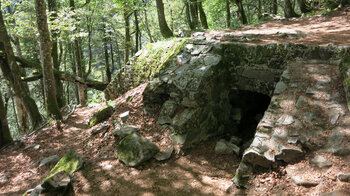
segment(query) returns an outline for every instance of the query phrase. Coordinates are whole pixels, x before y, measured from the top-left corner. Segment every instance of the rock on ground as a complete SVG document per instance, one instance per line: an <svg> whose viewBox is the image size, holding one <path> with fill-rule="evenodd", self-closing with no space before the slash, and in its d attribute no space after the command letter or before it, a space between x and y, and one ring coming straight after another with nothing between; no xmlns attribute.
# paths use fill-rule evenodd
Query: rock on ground
<svg viewBox="0 0 350 196"><path fill-rule="evenodd" d="M114 108L112 106L108 106L104 108L103 108L97 112L93 114L93 115L89 121L89 126L91 127L106 120L111 116L112 116L113 112L114 112Z"/></svg>
<svg viewBox="0 0 350 196"><path fill-rule="evenodd" d="M118 145L118 151L117 149L118 158L124 163L128 166L134 167L150 159L156 154L159 152L159 148L153 143L149 140L142 136L137 133L132 133L132 134L126 137L122 140L120 142Z"/></svg>

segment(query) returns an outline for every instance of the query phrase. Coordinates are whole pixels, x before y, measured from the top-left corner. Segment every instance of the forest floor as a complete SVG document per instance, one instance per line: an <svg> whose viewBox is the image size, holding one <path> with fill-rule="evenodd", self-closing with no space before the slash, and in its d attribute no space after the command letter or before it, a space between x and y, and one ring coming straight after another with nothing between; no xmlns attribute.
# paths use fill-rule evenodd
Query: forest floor
<svg viewBox="0 0 350 196"><path fill-rule="evenodd" d="M39 168L36 163L46 157L54 155L62 156L71 149L75 150L87 163L85 168L73 174L75 195L227 195L231 194L266 195L314 195L314 188L310 189L293 184L286 174L286 166L281 166L254 174L250 182L251 188L247 190L241 191L232 187L232 178L240 160L236 155L217 155L214 151L215 143L221 138L214 138L184 152L176 150L169 160L161 162L151 160L135 168L131 168L126 166L118 160L116 152L116 143L111 127L105 132L91 136L90 132L94 128L89 128L88 121L92 114L101 108L104 104L93 107L78 108L63 126L61 131L52 126L43 129L0 151L0 195L20 195L39 184L54 165L46 165ZM249 34L254 34L260 38L251 43L262 44L277 42L285 42L302 43L312 45L350 45L350 11L337 12L328 16L316 16L308 18L285 20L276 20L257 25L250 25L239 29L207 32L207 36L219 36L223 33L231 32L238 36ZM143 84L120 97L116 101L116 112L108 122L113 125L113 120L119 120L119 114L130 110L130 117L127 122L140 128L140 133L155 143L161 150L170 145L171 141L167 137L170 131L157 123L157 117L148 115L143 112L143 102L142 92L147 84ZM332 191L334 187L346 189L350 185L337 182L335 174L340 171L349 172L350 157L341 158L328 154L323 154L333 163L334 167L326 169L327 173L322 191ZM308 168L308 172L313 172L309 163L314 153L309 151L304 158L291 166L299 168ZM324 179L325 174L315 172L311 175ZM39 149L32 147L25 149L27 146L41 145ZM289 36L290 32L295 32L299 37ZM129 96L134 96L130 102L126 101ZM349 114L345 114L349 117L343 121L350 121ZM287 36L280 35L287 32ZM342 84L336 84L339 88Z"/></svg>

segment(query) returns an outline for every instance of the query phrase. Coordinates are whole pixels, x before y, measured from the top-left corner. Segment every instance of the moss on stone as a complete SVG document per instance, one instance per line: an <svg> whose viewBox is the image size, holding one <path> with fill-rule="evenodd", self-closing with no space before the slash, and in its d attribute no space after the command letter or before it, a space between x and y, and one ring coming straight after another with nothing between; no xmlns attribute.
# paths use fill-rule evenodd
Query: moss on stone
<svg viewBox="0 0 350 196"><path fill-rule="evenodd" d="M118 158L122 160L124 160L128 162L132 161L134 158L135 157L140 157L141 152L139 150L137 147L132 145L128 145L133 139L133 134L132 134L122 139L118 146Z"/></svg>
<svg viewBox="0 0 350 196"><path fill-rule="evenodd" d="M162 41L155 43L151 43L147 45L141 50L139 55L131 62L131 66L128 67L126 66L121 69L113 80L108 86L104 92L106 99L115 99L120 95L144 82L148 81L152 79L157 76L159 72L160 72L170 65L170 64L185 45L188 41L188 39L172 39L170 40ZM130 81L132 82L125 82Z"/></svg>
<svg viewBox="0 0 350 196"><path fill-rule="evenodd" d="M84 162L80 156L72 150L71 150L63 156L60 160L49 173L48 176L41 182L45 182L45 181L50 178L57 173L63 171L68 172L66 173L71 174L78 170L82 167Z"/></svg>
<svg viewBox="0 0 350 196"><path fill-rule="evenodd" d="M89 126L91 127L97 124L106 120L113 114L114 110L112 106L107 106L101 109L97 112L93 114L93 115L89 121Z"/></svg>

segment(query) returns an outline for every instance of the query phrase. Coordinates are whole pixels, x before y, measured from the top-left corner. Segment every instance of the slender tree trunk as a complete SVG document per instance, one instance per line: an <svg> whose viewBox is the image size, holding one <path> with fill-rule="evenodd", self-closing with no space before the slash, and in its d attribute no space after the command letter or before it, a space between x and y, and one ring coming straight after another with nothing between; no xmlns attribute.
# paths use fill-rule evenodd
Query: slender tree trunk
<svg viewBox="0 0 350 196"><path fill-rule="evenodd" d="M55 78L54 78L52 61L51 52L51 46L50 33L48 27L46 11L46 5L44 0L35 0L35 4L37 20L39 35L41 54L41 59L43 70L43 74L44 86L46 98L46 106L48 115L53 115L56 120L61 120L62 118L59 107L57 102ZM58 61L58 55L55 60L57 64ZM57 41L56 43L56 55L57 53Z"/></svg>
<svg viewBox="0 0 350 196"><path fill-rule="evenodd" d="M195 30L196 29L199 27L198 11L198 8L196 0L190 0L190 5L189 5L191 17L191 20Z"/></svg>
<svg viewBox="0 0 350 196"><path fill-rule="evenodd" d="M121 61L122 59L122 57L120 53L119 45L118 38L114 39L116 40L116 44L115 42L116 48L117 57L118 61L117 60L118 64L118 67L116 68L120 69L122 65Z"/></svg>
<svg viewBox="0 0 350 196"><path fill-rule="evenodd" d="M7 118L7 114L2 97L1 90L0 93L0 147L1 147L7 144L12 142L12 139L8 125Z"/></svg>
<svg viewBox="0 0 350 196"><path fill-rule="evenodd" d="M300 16L296 14L294 10L291 2L289 1L291 0L285 0L284 3L284 13L286 18L298 17Z"/></svg>
<svg viewBox="0 0 350 196"><path fill-rule="evenodd" d="M278 5L277 0L272 0L273 8L273 12L272 13L276 15L277 15L278 9Z"/></svg>
<svg viewBox="0 0 350 196"><path fill-rule="evenodd" d="M311 11L310 10L309 8L306 4L304 0L297 0L297 2L301 12L303 13L307 13Z"/></svg>
<svg viewBox="0 0 350 196"><path fill-rule="evenodd" d="M74 50L76 61L76 68L77 76L81 78L85 77L83 75L82 60L80 48L78 39L76 37L73 42L74 46ZM78 84L78 92L79 102L81 106L86 106L87 102L85 94L85 88L82 84ZM70 0L70 7L73 12L74 12L75 8L74 0Z"/></svg>
<svg viewBox="0 0 350 196"><path fill-rule="evenodd" d="M129 60L130 51L131 47L131 42L130 27L130 23L129 19L130 13L125 8L124 13L125 29L125 46L124 59L124 63L127 64Z"/></svg>
<svg viewBox="0 0 350 196"><path fill-rule="evenodd" d="M111 80L111 74L109 62L108 50L107 43L107 37L105 27L105 25L103 25L103 43L104 47L105 63L106 72L107 80L108 84Z"/></svg>
<svg viewBox="0 0 350 196"><path fill-rule="evenodd" d="M207 18L202 5L202 2L198 2L198 11L199 9L201 23L204 29L208 29L209 27L208 28Z"/></svg>
<svg viewBox="0 0 350 196"><path fill-rule="evenodd" d="M53 67L57 70L61 69L60 68L58 50L58 44L57 39L59 35L58 35L57 31L53 30L52 33L52 50L51 54L53 62ZM61 108L65 105L64 100L63 85L59 77L60 76L55 76L56 92L57 90L56 96L57 94L57 100L59 108ZM49 0L48 3L48 7L50 12L52 12L50 19L51 20L53 21L57 19L57 5L56 0Z"/></svg>
<svg viewBox="0 0 350 196"><path fill-rule="evenodd" d="M184 0L185 7L186 13L186 20L192 32L194 29L195 31L195 27L193 23L191 18L190 7L188 0Z"/></svg>
<svg viewBox="0 0 350 196"><path fill-rule="evenodd" d="M243 5L242 0L234 0L234 1L238 8L238 12L237 10L239 19L240 20L242 24L246 24L248 23L246 15L244 9Z"/></svg>
<svg viewBox="0 0 350 196"><path fill-rule="evenodd" d="M15 100L17 111L17 118L18 116L20 126L19 127L19 132L25 133L28 130L29 126L29 122L28 115L23 103L19 97L15 95ZM14 44L16 48L16 50L17 56L22 57L22 52L19 39L17 36L14 36L13 41L14 39ZM26 72L24 68L19 68L21 77L26 77ZM30 94L29 88L27 84L25 83L23 83L23 85L27 93Z"/></svg>
<svg viewBox="0 0 350 196"><path fill-rule="evenodd" d="M227 28L230 28L231 26L231 20L230 5L230 1L228 0L226 0L226 22Z"/></svg>
<svg viewBox="0 0 350 196"><path fill-rule="evenodd" d="M140 31L139 29L138 14L136 10L134 12L134 16L135 32L135 54L138 50L139 52L139 35Z"/></svg>
<svg viewBox="0 0 350 196"><path fill-rule="evenodd" d="M145 23L146 31L149 37L150 41L150 43L153 43L154 42L151 31L150 30L149 26L147 13L146 8L147 6L145 0L143 0L144 6L143 12L144 10Z"/></svg>
<svg viewBox="0 0 350 196"><path fill-rule="evenodd" d="M261 19L262 15L262 7L261 0L258 0L258 18Z"/></svg>
<svg viewBox="0 0 350 196"><path fill-rule="evenodd" d="M37 128L42 121L42 118L35 102L29 95L27 91L26 93L25 87L21 81L20 74L19 76L20 71L18 66L15 60L15 58L8 34L5 26L1 10L1 1L0 4L0 41L1 43L0 50L5 51L5 54L0 54L0 55L6 55L1 58L0 63L1 68L4 76L7 79L14 90L15 94L20 98L24 105L27 112L28 112L31 122L33 128Z"/></svg>
<svg viewBox="0 0 350 196"><path fill-rule="evenodd" d="M19 123L20 125L18 128L19 132L25 133L29 127L29 121L27 111L26 111L23 103L20 98L16 95L15 94L14 100L15 98L16 107L18 112L17 113L16 120L19 119ZM13 36L13 39L12 39L16 49L17 56L22 57L22 52L20 44L20 40L19 40L18 36ZM24 68L19 68L20 72L21 73L19 73L21 77L26 77L26 72ZM23 83L23 85L28 94L30 94L29 88L27 84L25 83ZM10 13L13 17L14 11L14 10L8 7L9 14ZM15 26L16 22L15 18L13 18L12 22Z"/></svg>
<svg viewBox="0 0 350 196"><path fill-rule="evenodd" d="M92 25L91 16L88 16L87 20L88 22L87 21L88 37L88 46L89 56L88 67L88 71L86 73L84 78L86 79L91 72L92 68L92 62L93 58L92 51L91 41L92 37L92 30L93 32Z"/></svg>
<svg viewBox="0 0 350 196"><path fill-rule="evenodd" d="M115 68L114 53L112 39L112 34L110 31L109 35L110 33L110 40L109 38L110 43L110 47L111 61L111 73L112 75L115 69Z"/></svg>
<svg viewBox="0 0 350 196"><path fill-rule="evenodd" d="M172 32L168 26L167 22L166 22L164 10L164 5L162 0L156 0L157 9L158 19L159 26L161 33L164 38L168 38L173 36L173 34Z"/></svg>

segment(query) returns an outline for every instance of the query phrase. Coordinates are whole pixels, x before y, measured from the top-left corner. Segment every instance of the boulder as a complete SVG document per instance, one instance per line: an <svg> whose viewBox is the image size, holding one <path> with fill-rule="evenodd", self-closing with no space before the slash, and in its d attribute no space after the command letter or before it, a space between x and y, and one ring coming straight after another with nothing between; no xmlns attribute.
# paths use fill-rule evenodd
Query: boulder
<svg viewBox="0 0 350 196"><path fill-rule="evenodd" d="M43 160L40 161L39 167L41 167L47 164L54 163L58 163L56 162L60 159L59 156L55 155L48 157L43 159Z"/></svg>
<svg viewBox="0 0 350 196"><path fill-rule="evenodd" d="M118 149L117 151L118 157L125 165L133 167L137 166L143 162L144 162L150 159L156 154L159 152L159 148L153 143L149 140L145 138L137 133L132 133L132 134L126 137L122 140L120 142L118 145Z"/></svg>
<svg viewBox="0 0 350 196"><path fill-rule="evenodd" d="M170 158L174 150L175 149L171 146L169 146L166 150L157 154L154 158L158 161L162 161L166 160Z"/></svg>
<svg viewBox="0 0 350 196"><path fill-rule="evenodd" d="M139 128L137 126L131 125L127 125L123 127L122 126L119 130L115 130L114 129L113 134L116 138L123 138L131 134L139 131Z"/></svg>
<svg viewBox="0 0 350 196"><path fill-rule="evenodd" d="M315 165L319 168L323 168L332 166L332 163L329 161L324 157L320 155L318 155L314 157L311 161L311 163Z"/></svg>
<svg viewBox="0 0 350 196"><path fill-rule="evenodd" d="M82 158L78 154L73 151L70 151L64 155L49 173L47 177L44 178L41 184L37 186L33 189L27 191L22 195L26 195L30 193L30 196L38 196L43 195L40 193L47 193L44 195L67 196L74 195L72 184L72 180L70 176L73 173L83 167L84 162Z"/></svg>
<svg viewBox="0 0 350 196"><path fill-rule="evenodd" d="M108 129L110 126L108 123L105 123L101 125L91 131L91 135L95 135L100 133Z"/></svg>
<svg viewBox="0 0 350 196"><path fill-rule="evenodd" d="M101 109L97 112L93 114L94 115L90 118L89 122L89 126L91 127L106 120L111 116L112 116L113 112L114 112L114 108L111 106L107 106Z"/></svg>
<svg viewBox="0 0 350 196"><path fill-rule="evenodd" d="M337 175L337 178L340 180L338 181L345 182L350 182L350 173L341 173Z"/></svg>
<svg viewBox="0 0 350 196"><path fill-rule="evenodd" d="M130 115L130 111L127 111L123 113L119 115L119 116L123 122L126 122Z"/></svg>
<svg viewBox="0 0 350 196"><path fill-rule="evenodd" d="M234 183L236 187L241 188L247 188L248 186L248 184L249 178L252 173L252 167L244 162L241 162L238 167L236 171L235 175L233 179L233 183Z"/></svg>
<svg viewBox="0 0 350 196"><path fill-rule="evenodd" d="M293 182L297 185L308 187L317 186L319 183L319 181L310 179L307 179L300 176L292 176L292 178Z"/></svg>
<svg viewBox="0 0 350 196"><path fill-rule="evenodd" d="M68 174L71 174L77 171L83 167L84 163L83 159L75 152L72 150L68 152L59 160L59 161L49 173L47 177L42 181L44 181L55 175L57 173L64 171Z"/></svg>
<svg viewBox="0 0 350 196"><path fill-rule="evenodd" d="M47 192L52 195L63 196L74 195L73 192L72 182L71 178L68 173L64 171L61 171L48 178L41 184L41 188L42 187L44 192Z"/></svg>
<svg viewBox="0 0 350 196"><path fill-rule="evenodd" d="M223 139L219 140L216 144L215 149L215 153L220 154L234 154L239 155L240 148L234 144Z"/></svg>

